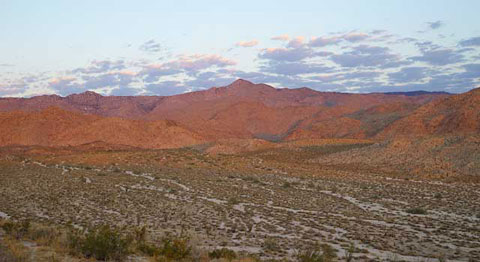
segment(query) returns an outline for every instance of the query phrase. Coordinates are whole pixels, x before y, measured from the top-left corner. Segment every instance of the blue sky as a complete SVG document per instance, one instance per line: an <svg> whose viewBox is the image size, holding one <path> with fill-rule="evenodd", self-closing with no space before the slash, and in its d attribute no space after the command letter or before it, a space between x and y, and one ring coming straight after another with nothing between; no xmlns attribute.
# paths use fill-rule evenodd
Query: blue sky
<svg viewBox="0 0 480 262"><path fill-rule="evenodd" d="M376 1L372 0L344 1L260 1L119 1L8 1L0 0L0 96L29 96L54 93L64 95L92 90L107 95L170 95L225 85L238 78L270 84L279 88L309 87L321 91L368 92L427 90L462 92L480 86L480 21L476 12L480 9L480 1Z"/></svg>

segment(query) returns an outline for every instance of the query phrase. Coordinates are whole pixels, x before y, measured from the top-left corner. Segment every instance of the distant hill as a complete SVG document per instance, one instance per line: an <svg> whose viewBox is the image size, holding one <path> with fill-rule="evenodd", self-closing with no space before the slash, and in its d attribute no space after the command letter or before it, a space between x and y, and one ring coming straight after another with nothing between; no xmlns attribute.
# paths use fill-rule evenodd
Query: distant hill
<svg viewBox="0 0 480 262"><path fill-rule="evenodd" d="M430 91L418 90L420 91L416 91L398 92L386 92L382 94L393 95L401 95L410 96L429 95L448 95L452 94L447 92L441 91Z"/></svg>

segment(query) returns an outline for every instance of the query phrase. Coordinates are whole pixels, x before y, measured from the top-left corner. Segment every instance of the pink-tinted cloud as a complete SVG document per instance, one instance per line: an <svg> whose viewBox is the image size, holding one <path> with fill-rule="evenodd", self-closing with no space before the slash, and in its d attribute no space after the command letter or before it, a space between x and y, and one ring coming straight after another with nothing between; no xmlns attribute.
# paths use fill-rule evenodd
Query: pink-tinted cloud
<svg viewBox="0 0 480 262"><path fill-rule="evenodd" d="M237 43L236 42L236 46L243 47L252 47L258 45L259 42L256 40L253 40L249 41L241 41Z"/></svg>
<svg viewBox="0 0 480 262"><path fill-rule="evenodd" d="M300 36L296 37L290 41L289 42L287 46L290 47L294 48L298 48L302 46L304 43L305 38L303 36Z"/></svg>
<svg viewBox="0 0 480 262"><path fill-rule="evenodd" d="M275 36L271 38L271 40L286 41L288 41L290 38L291 37L287 34L282 34L284 35Z"/></svg>

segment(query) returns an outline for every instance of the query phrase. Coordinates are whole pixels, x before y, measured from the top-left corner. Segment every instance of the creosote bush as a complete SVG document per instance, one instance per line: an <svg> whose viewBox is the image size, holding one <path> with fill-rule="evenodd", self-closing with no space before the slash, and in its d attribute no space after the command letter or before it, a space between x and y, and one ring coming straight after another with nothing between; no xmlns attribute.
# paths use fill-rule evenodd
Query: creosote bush
<svg viewBox="0 0 480 262"><path fill-rule="evenodd" d="M132 238L128 236L123 236L118 230L110 228L109 226L102 226L89 230L86 234L79 231L73 231L69 232L68 237L69 246L73 253L79 253L88 258L93 258L104 261L111 260L122 261L130 252L129 247L132 242Z"/></svg>
<svg viewBox="0 0 480 262"><path fill-rule="evenodd" d="M237 256L235 252L235 251L225 248L221 248L223 249L216 249L208 253L210 259L218 259L222 258L226 259L230 261L236 258Z"/></svg>
<svg viewBox="0 0 480 262"><path fill-rule="evenodd" d="M162 238L162 244L160 248L160 255L166 258L171 261L179 261L187 258L191 256L192 248L189 244L190 239L186 236L174 237L167 237Z"/></svg>

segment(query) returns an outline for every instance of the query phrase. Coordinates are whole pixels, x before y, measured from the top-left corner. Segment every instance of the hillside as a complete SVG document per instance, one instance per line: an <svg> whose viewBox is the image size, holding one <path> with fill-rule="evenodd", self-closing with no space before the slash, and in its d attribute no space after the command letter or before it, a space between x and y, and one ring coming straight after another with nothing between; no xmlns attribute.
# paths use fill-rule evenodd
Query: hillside
<svg viewBox="0 0 480 262"><path fill-rule="evenodd" d="M393 123L382 131L378 136L380 139L404 136L414 136L412 137L435 135L470 134L476 134L480 133L480 87L463 94L455 95L429 103L419 108L404 118Z"/></svg>
<svg viewBox="0 0 480 262"><path fill-rule="evenodd" d="M101 141L110 144L122 145L146 148L169 148L186 146L203 142L202 137L179 126L174 121L152 121L130 120L118 118L109 118L66 111L55 107L51 107L39 112L23 112L19 111L0 113L0 146L13 145L71 146L76 146Z"/></svg>

